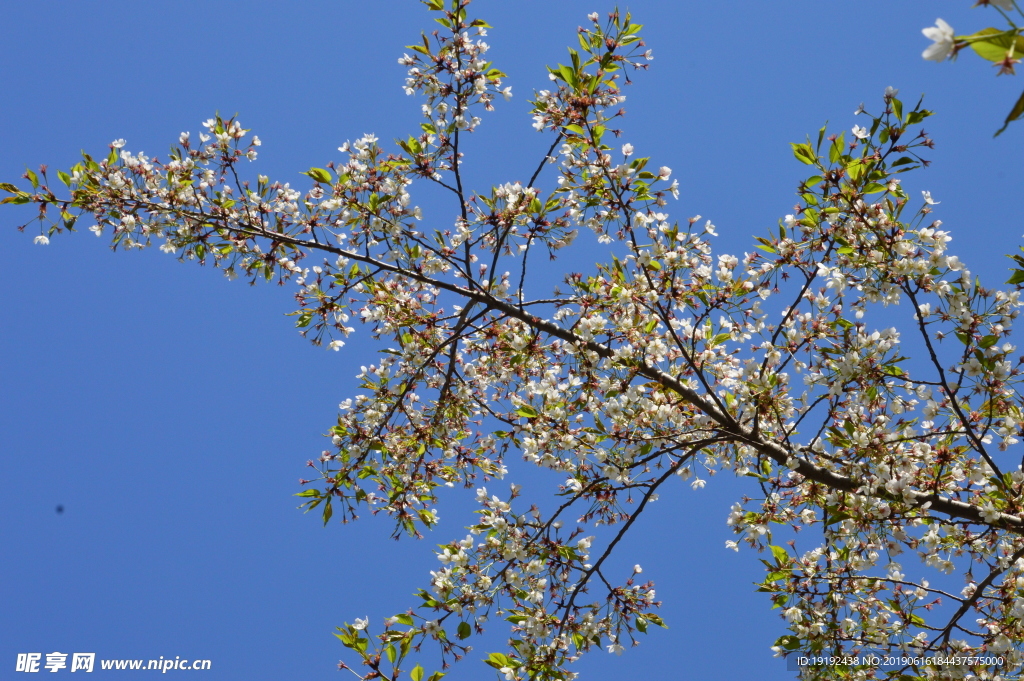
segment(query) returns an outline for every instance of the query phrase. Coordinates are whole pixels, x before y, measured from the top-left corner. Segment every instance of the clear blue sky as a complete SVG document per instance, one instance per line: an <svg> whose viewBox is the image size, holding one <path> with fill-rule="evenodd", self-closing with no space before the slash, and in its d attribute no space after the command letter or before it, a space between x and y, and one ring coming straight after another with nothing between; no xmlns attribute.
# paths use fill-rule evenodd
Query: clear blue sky
<svg viewBox="0 0 1024 681"><path fill-rule="evenodd" d="M217 271L182 265L157 251L113 254L89 232L57 237L45 248L13 228L28 215L0 209L0 547L0 678L11 678L18 652L95 652L99 658L187 657L213 660L203 679L332 679L345 650L330 632L343 622L369 615L375 622L413 605L412 591L429 583L433 546L463 535L465 502L442 507L442 527L424 541L391 541L383 518L327 527L294 509L305 462L321 451L338 402L353 394L353 376L376 352L362 329L339 354L312 347L296 334L291 289L230 283ZM924 62L922 29L941 16L963 34L985 27L994 15L963 0L911 3L802 0L721 3L637 0L630 5L656 58L628 91L624 138L680 179L682 199L670 208L676 219L701 214L715 221L726 251L740 252L793 207L795 185L806 173L787 147L830 120L835 130L850 129L859 102L875 105L890 84L908 101L923 93L937 114L926 126L936 141L932 166L903 180L912 190L931 189L956 254L991 284L1006 280L1007 254L1021 242L1020 164L1024 122L991 139L1024 84L1022 78L995 78L992 67L969 54L953 65ZM265 141L254 171L302 184L299 172L337 157L338 144L372 131L385 141L417 131L418 103L401 92L403 69L395 60L433 21L413 0L306 2L64 2L6 3L0 30L0 181L17 181L26 166L68 167L81 149L102 154L114 138L126 138L129 150L156 154L217 111L239 117ZM682 485L662 498L621 551L622 565L640 562L657 585L668 626L621 657L596 652L578 666L587 679L792 679L769 649L784 625L751 583L762 575L755 553L726 551L728 506L751 488L720 475L701 491ZM486 118L466 149L478 191L492 182L525 181L549 140L531 129L527 100L533 88L548 87L544 65L562 60L587 12L612 9L594 0L478 0L471 9L495 26L488 39L517 96ZM482 641L449 680L490 678L479 658L497 646ZM153 672L95 672L99 676L152 676Z"/></svg>

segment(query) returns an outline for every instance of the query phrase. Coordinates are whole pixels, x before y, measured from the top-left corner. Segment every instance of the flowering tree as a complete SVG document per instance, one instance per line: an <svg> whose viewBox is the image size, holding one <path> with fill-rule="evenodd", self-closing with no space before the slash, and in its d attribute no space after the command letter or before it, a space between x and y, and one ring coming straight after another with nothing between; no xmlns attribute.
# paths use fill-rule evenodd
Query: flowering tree
<svg viewBox="0 0 1024 681"><path fill-rule="evenodd" d="M303 497L305 508L351 521L360 507L394 517L396 534L418 535L436 524L439 486L475 487L479 509L466 534L438 551L439 565L414 607L375 629L366 619L338 628L360 678L425 678L409 657L426 642L438 646L443 664L462 657L490 617L512 623L507 648L486 658L504 679L567 679L571 662L596 647L618 654L660 620L652 581L641 581L639 566L620 584L607 568L609 556L646 509L681 478L699 489L704 474L728 469L750 483L749 495L732 507L730 548L765 552L766 576L760 585L789 627L774 649L838 655L870 650L921 656L885 669L877 662L810 669L812 678L980 676L1019 671L1024 660L1014 644L1024 636L1024 472L1009 451L1021 430L1020 365L1007 338L1020 306L1017 272L1006 290L982 285L947 248L929 193L914 202L898 176L920 166L931 141L919 125L932 112L904 105L891 88L861 126L792 145L809 176L797 182L801 205L741 256L714 253L711 221L670 219L667 206L678 190L670 171L616 141L622 85L651 58L629 14L590 15L567 64L548 69L551 85L533 95L534 128L552 140L531 179L473 192L460 166L464 141L498 97L512 94L486 56L486 22L468 17L468 0L426 0L442 27L408 49L406 91L423 98L421 131L387 150L371 135L341 147L342 161L306 171L312 183L305 191L244 172L261 142L235 119L211 118L197 140L184 132L166 162L129 152L118 139L104 160L90 157L56 178L69 192L58 196L46 168L24 175L32 187L1 184L7 203L37 205L40 244L88 216L97 237L110 232L114 249L159 248L244 278L297 284L297 324L313 342L339 351L358 318L382 343L382 359L359 374L365 392L345 401ZM539 291L528 275L538 258L556 259L580 246L575 240L601 243L611 260L587 273L567 272L562 290ZM512 455L558 475L554 503L525 505L527 489L495 487ZM417 180L449 193L457 216L452 224L427 219L411 198ZM930 580L908 576L907 557L933 574Z"/></svg>
<svg viewBox="0 0 1024 681"><path fill-rule="evenodd" d="M947 59L955 60L961 50L969 46L977 55L991 62L999 69L996 75L1016 75L1015 67L1024 53L1024 29L1014 21L1014 14L1024 19L1024 14L1015 0L978 0L975 5L995 8L1007 23L1007 28L1001 29L990 27L969 35L956 36L953 28L939 17L934 27L923 28L922 33L933 42L922 54L924 59L941 62ZM1003 125L994 135L999 136L1011 122L1024 116L1024 93L1022 93L1007 115Z"/></svg>

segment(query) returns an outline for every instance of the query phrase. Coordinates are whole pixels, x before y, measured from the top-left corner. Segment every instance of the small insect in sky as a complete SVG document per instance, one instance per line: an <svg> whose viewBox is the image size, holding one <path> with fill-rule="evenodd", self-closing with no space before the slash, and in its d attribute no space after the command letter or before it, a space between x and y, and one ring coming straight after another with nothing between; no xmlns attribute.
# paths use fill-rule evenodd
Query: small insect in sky
<svg viewBox="0 0 1024 681"><path fill-rule="evenodd" d="M64 509L63 505L59 504L56 507L56 513L59 514L63 514L64 510Z"/></svg>

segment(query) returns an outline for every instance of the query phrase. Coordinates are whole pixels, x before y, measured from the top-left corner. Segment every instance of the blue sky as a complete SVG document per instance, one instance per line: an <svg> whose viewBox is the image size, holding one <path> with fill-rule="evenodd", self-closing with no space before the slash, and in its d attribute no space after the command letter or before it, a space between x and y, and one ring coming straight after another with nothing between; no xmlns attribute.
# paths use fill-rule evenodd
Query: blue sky
<svg viewBox="0 0 1024 681"><path fill-rule="evenodd" d="M372 362L376 347L359 332L339 354L310 346L293 329L291 289L228 282L218 271L182 265L160 252L114 253L85 230L39 247L13 227L32 216L5 207L0 213L0 386L0 667L8 679L19 652L95 652L98 658L199 657L213 661L205 679L336 679L344 649L330 632L343 622L368 615L376 622L411 606L413 590L428 585L434 545L463 535L467 504L453 493L432 538L394 542L383 518L327 527L294 508L305 461L319 454L340 401L352 395L358 366ZM1024 232L1019 205L1019 164L1024 122L991 139L1023 85L968 53L955 65L924 62L922 29L941 17L965 34L995 23L995 15L964 0L921 3L816 1L710 3L639 0L629 5L656 58L628 89L623 139L674 172L682 187L674 218L702 214L718 225L724 250L741 251L792 208L796 184L806 173L788 149L828 120L834 130L849 130L860 101L876 106L886 85L913 101L922 92L935 115L926 127L936 141L932 167L905 177L905 187L931 190L956 254L984 279L1001 284ZM126 138L128 149L161 155L182 130L196 131L212 113L235 114L265 141L254 171L299 184L301 171L338 157L338 144L372 131L384 141L418 131L418 103L402 93L403 68L395 60L433 19L413 0L308 2L39 2L6 5L1 26L0 181L16 181L27 166L69 167L81 149L102 154L114 138ZM578 666L589 680L651 675L677 679L793 678L768 649L785 627L751 583L762 575L756 554L724 550L728 505L752 489L722 475L697 492L683 485L660 501L621 549L622 566L640 562L657 586L668 625L621 657L596 652ZM479 0L470 9L491 23L492 59L508 76L516 97L485 118L466 151L476 190L497 182L525 181L550 140L530 128L528 94L549 85L544 66L562 60L587 12L612 9L593 1ZM483 640L448 679L488 678L480 659L498 644ZM148 673L94 672L127 678Z"/></svg>

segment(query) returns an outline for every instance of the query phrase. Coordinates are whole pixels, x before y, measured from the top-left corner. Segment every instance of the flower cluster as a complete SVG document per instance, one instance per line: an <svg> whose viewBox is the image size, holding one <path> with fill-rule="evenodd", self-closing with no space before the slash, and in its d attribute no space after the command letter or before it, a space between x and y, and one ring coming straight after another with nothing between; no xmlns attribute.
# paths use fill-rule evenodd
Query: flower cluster
<svg viewBox="0 0 1024 681"><path fill-rule="evenodd" d="M209 119L197 145L184 133L166 162L128 151L119 139L103 161L89 157L60 178L71 194L63 199L50 190L46 172L27 174L32 192L4 184L10 203L36 203L47 239L88 215L117 248L153 246L251 278L296 283L297 326L316 343L338 350L360 322L381 343L381 357L359 370L360 392L342 402L302 506L350 521L361 508L393 517L396 534L418 535L438 523L438 487L475 487L478 510L467 536L444 545L416 608L389 619L379 634L362 618L337 634L369 670L361 678L396 678L410 651L429 641L440 647L444 663L468 652L466 641L495 619L511 622L509 646L486 660L505 679L567 679L571 662L594 647L619 654L659 619L653 582L638 583L639 567L617 585L608 559L648 506L684 482L699 491L715 473L729 471L754 485L726 520L735 536L726 546L769 552L762 585L791 631L776 642L777 651L909 650L961 656L1005 652L1003 667L965 670L977 675L1014 672L1024 662L1009 642L1024 639L1024 473L1013 450L1021 434L1021 362L1009 337L1021 306L1019 287L986 288L949 249L953 237L932 214L939 202L926 193L914 200L899 175L927 163L919 154L933 143L918 126L931 112L905 106L891 87L877 116L858 108L863 125L792 147L811 174L798 184L799 204L745 254L715 252L715 224L698 216L675 220L668 206L679 192L669 167L656 167L632 143L610 145L624 68L642 68L650 57L629 14L592 15L568 64L548 70L554 89L537 91L531 116L553 142L532 176L471 194L460 169L460 136L479 124L472 107L490 107L504 77L485 61L484 22L467 17L467 0L427 0L448 32L410 48L408 90L425 98L423 132L387 151L372 134L340 146L341 160L307 171L311 187L241 179L260 142L233 119ZM565 277L562 290L540 291L527 275L540 247L548 263L582 241L607 244L612 261ZM543 511L514 484L507 496L492 491L507 474L510 455L551 474L558 506ZM455 221L426 228L411 195L416 181L437 183L457 201ZM961 593L945 584L953 571L972 579ZM546 167L559 175L546 191L536 181Z"/></svg>
<svg viewBox="0 0 1024 681"><path fill-rule="evenodd" d="M952 26L940 18L936 20L935 26L922 29L923 35L934 42L921 53L924 59L939 62L956 58L960 51L968 47L978 55L998 68L996 75L1016 75L1015 67L1024 55L1024 29L1019 26L1011 15L1015 14L1024 19L1024 13L1014 0L978 0L974 5L995 8L1006 22L1006 28L1000 29L989 27L968 35L957 36ZM1024 94L1022 94L1010 110L1002 127L995 134L1000 135L1011 122L1024 116Z"/></svg>

